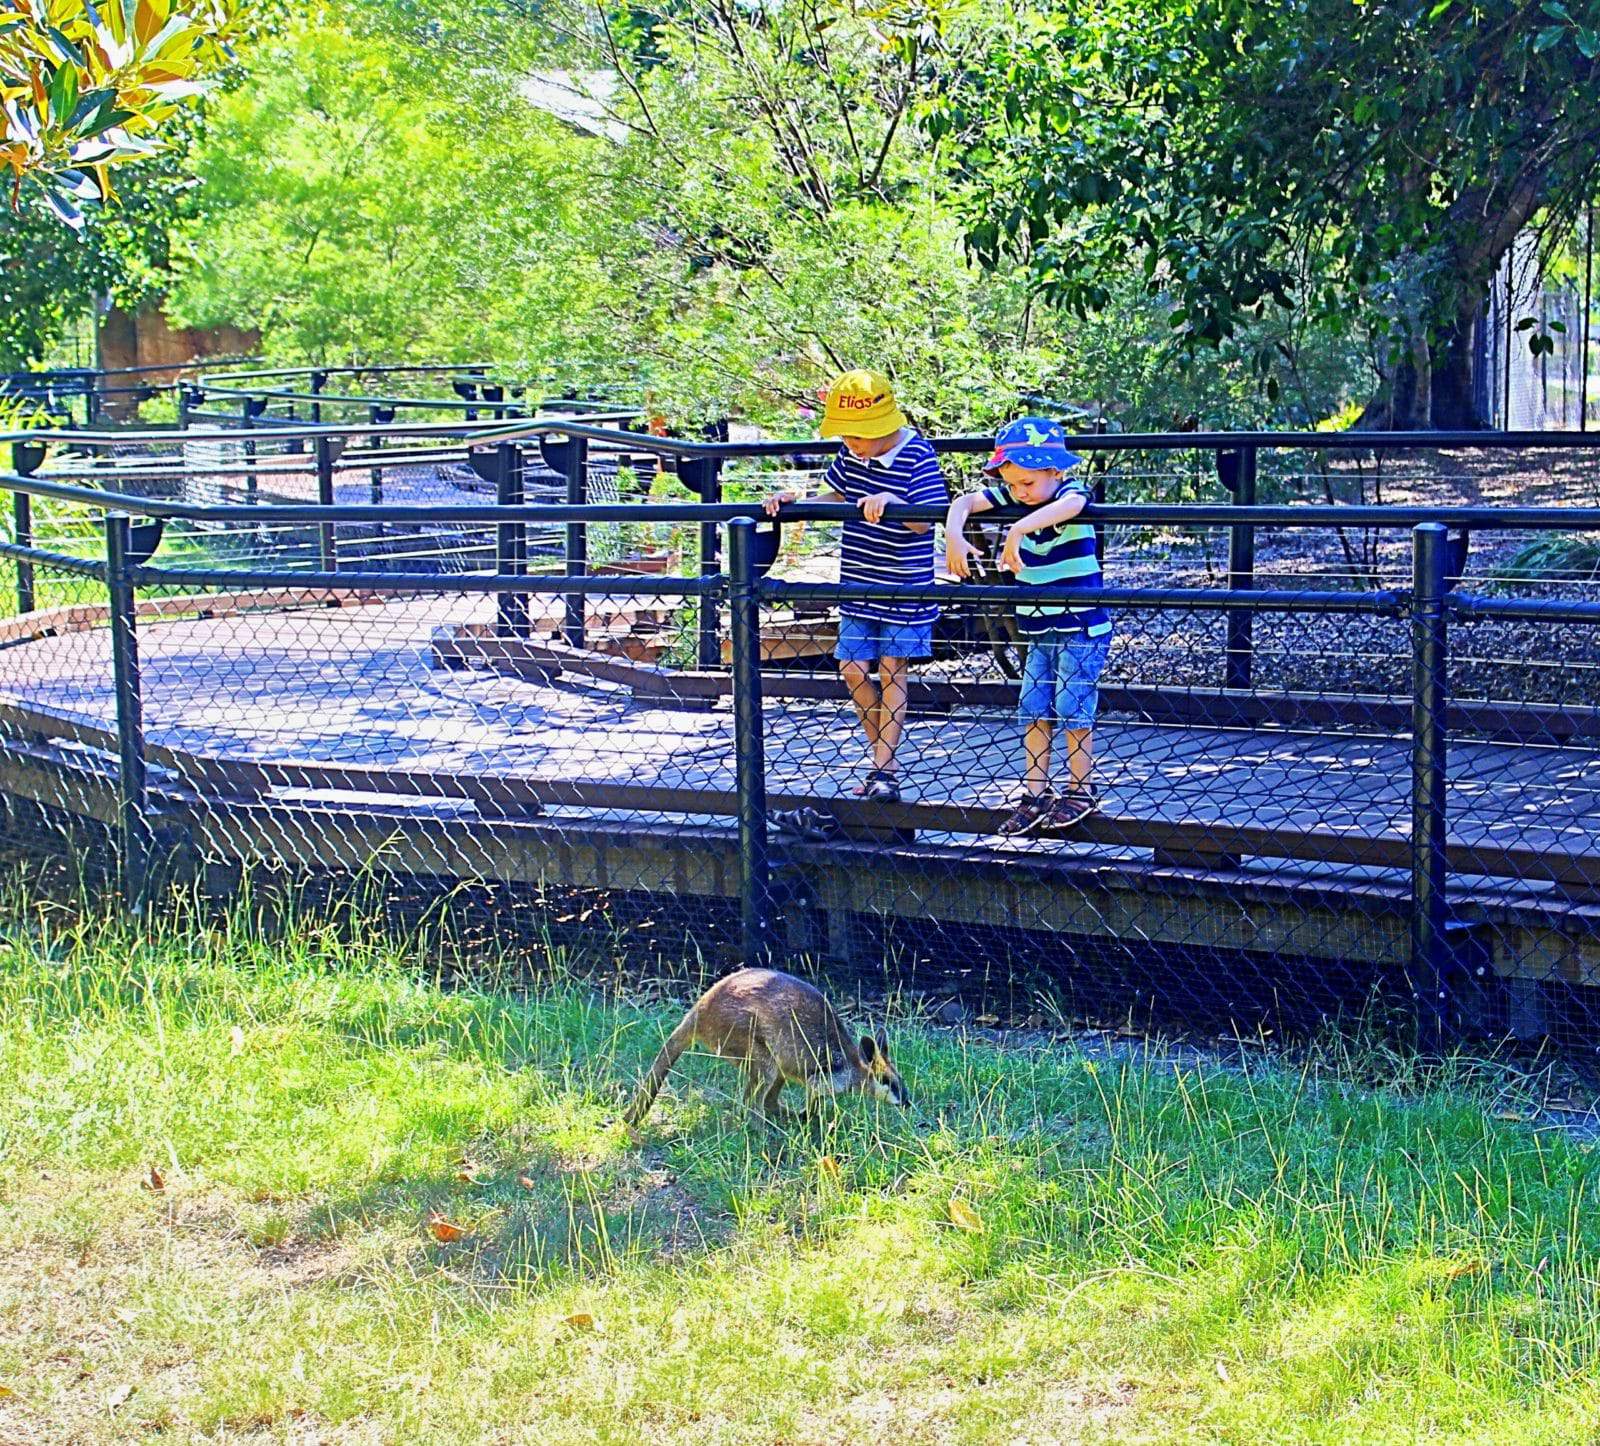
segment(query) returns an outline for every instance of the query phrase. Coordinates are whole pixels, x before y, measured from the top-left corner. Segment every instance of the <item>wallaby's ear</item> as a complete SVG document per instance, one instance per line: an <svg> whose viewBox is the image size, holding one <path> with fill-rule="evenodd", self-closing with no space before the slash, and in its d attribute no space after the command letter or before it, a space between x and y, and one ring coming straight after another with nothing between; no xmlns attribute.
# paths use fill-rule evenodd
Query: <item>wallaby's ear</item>
<svg viewBox="0 0 1600 1446"><path fill-rule="evenodd" d="M863 1062L869 1065L873 1062L877 1049L875 1042L871 1036L862 1036L858 1043Z"/></svg>
<svg viewBox="0 0 1600 1446"><path fill-rule="evenodd" d="M880 1033L876 1039L876 1047L879 1053L887 1060L889 1053L887 1047L886 1036Z"/></svg>

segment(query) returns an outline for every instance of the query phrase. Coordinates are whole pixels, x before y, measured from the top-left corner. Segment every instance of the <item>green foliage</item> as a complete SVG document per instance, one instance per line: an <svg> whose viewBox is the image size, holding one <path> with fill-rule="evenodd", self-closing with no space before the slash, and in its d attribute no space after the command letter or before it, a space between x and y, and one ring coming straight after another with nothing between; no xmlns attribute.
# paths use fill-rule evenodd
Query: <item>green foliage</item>
<svg viewBox="0 0 1600 1446"><path fill-rule="evenodd" d="M685 428L731 414L788 432L833 371L869 363L891 372L919 423L943 431L988 427L1037 398L1106 415L1127 428L1169 425L1193 415L1211 424L1313 421L1335 409L1366 366L1344 335L1274 319L1199 370L1181 367L1164 304L1127 270L1107 277L1108 306L1088 321L1037 304L1029 268L1009 261L984 271L970 265L940 146L915 123L922 104L982 39L987 16L957 5L887 7L867 15L838 0L749 9L720 0L690 0L661 9L548 10L471 0L426 9L397 0L328 0L257 48L247 82L213 104L194 162L200 200L182 226L167 309L182 323L260 325L267 353L282 361L490 359L529 378L601 379ZM586 99L583 129L536 110L525 94L531 74L548 90L552 62ZM1248 363L1270 341L1276 400Z"/></svg>
<svg viewBox="0 0 1600 1446"><path fill-rule="evenodd" d="M1328 0L1286 6L1227 0L1175 4L1057 2L1003 26L983 56L954 79L927 119L929 133L953 144L967 189L968 240L985 264L1021 260L1049 297L1079 316L1104 309L1118 278L1140 270L1151 293L1168 301L1168 325L1191 353L1242 337L1251 319L1291 309L1310 325L1348 334L1356 309L1412 348L1459 333L1511 239L1537 214L1558 231L1587 197L1600 99L1596 68L1600 4L1527 3L1485 7L1433 0L1367 5ZM1275 342L1259 337L1253 360L1265 376L1274 365Z"/></svg>
<svg viewBox="0 0 1600 1446"><path fill-rule="evenodd" d="M1518 550L1503 574L1507 579L1524 582L1561 583L1568 584L1593 581L1600 577L1600 540L1588 533L1570 534L1553 533L1541 535Z"/></svg>
<svg viewBox="0 0 1600 1446"><path fill-rule="evenodd" d="M248 84L213 105L207 141L194 158L208 213L187 232L169 309L188 324L204 325L249 319L261 328L269 352L285 361L494 357L517 351L512 335L539 334L539 345L559 346L562 300L560 253L577 239L579 148L549 120L530 111L516 95L458 74L438 77L429 91L376 39L362 39L325 17L289 30L259 51Z"/></svg>

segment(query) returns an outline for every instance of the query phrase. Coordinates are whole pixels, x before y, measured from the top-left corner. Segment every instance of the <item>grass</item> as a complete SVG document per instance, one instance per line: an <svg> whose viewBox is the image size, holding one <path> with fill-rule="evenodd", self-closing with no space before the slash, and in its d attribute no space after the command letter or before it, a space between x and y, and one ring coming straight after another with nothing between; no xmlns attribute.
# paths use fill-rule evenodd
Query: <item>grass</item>
<svg viewBox="0 0 1600 1446"><path fill-rule="evenodd" d="M358 1441L839 1442L877 1435L912 1441L1575 1441L1600 1427L1594 1368L1600 1325L1592 1155L1569 1138L1505 1120L1462 1088L1383 1090L1269 1064L1233 1070L1142 1053L1092 1058L1065 1046L1006 1049L900 1021L891 1038L917 1104L907 1113L849 1101L816 1133L777 1133L730 1116L727 1067L705 1060L681 1065L636 1144L612 1120L620 1090L651 1056L672 1011L600 996L560 976L518 993L507 979L441 988L438 949L305 922L274 943L252 928L247 906L221 925L154 924L139 936L112 920L17 905L8 914L0 963L0 1440L231 1439Z"/></svg>

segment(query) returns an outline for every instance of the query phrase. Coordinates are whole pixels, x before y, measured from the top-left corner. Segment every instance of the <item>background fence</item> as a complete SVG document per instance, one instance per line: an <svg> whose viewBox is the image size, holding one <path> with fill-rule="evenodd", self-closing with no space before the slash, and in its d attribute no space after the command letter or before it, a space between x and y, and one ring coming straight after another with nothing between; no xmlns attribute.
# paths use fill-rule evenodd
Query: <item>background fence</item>
<svg viewBox="0 0 1600 1446"><path fill-rule="evenodd" d="M233 429L76 441L56 462L24 452L0 574L18 614L0 626L0 788L10 837L63 849L144 900L177 877L228 895L248 876L377 882L396 908L469 898L488 931L527 930L626 964L641 954L833 960L881 983L960 994L979 1012L1024 1019L1051 1007L1140 1027L1301 1027L1343 1010L1398 1010L1433 1044L1460 1031L1591 1041L1597 886L1595 572L1600 460L1579 438L1087 437L1080 442L1104 488L1163 500L1097 505L1115 627L1094 738L1101 811L1070 829L1000 837L1022 771L1013 586L938 584L934 657L913 670L898 803L857 798L863 734L829 658L842 588L829 562L843 507L817 503L786 509L781 534L759 521L759 498L818 460L816 444L699 444L552 420L501 438L465 421L254 426L249 453L200 453L233 441ZM972 437L938 442L958 489L989 443ZM604 527L636 571L600 574L590 550Z"/></svg>

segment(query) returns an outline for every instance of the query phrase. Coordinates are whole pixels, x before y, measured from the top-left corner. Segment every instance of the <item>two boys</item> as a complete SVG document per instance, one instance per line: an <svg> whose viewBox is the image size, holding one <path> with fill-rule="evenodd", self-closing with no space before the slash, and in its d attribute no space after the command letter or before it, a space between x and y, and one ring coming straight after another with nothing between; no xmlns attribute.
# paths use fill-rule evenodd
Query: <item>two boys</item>
<svg viewBox="0 0 1600 1446"><path fill-rule="evenodd" d="M883 520L888 503L946 503L948 492L933 448L907 424L886 378L872 371L845 372L828 391L821 435L841 438L841 451L826 470L824 499L852 501L862 514L845 522L840 581L926 585L934 582L932 525ZM1105 663L1112 625L1103 608L1054 600L1017 605L1018 624L1029 646L1018 712L1025 727L1025 794L999 829L1007 836L1078 823L1098 807L1090 777L1098 679ZM1074 521L1090 499L1087 489L1067 482L1065 474L1082 460L1067 450L1064 429L1046 417L1025 417L1002 428L985 470L993 485L948 504L945 555L949 572L966 578L974 550L963 533L969 516L1016 503L1031 509L1008 530L1000 563L1026 587L1052 583L1091 587L1102 585L1092 526ZM876 600L843 602L836 657L866 734L872 764L856 795L891 802L900 798L895 754L904 729L909 661L931 656L934 605ZM1057 796L1051 785L1051 757L1057 724L1066 732L1070 784ZM789 490L768 500L769 515L801 495Z"/></svg>

